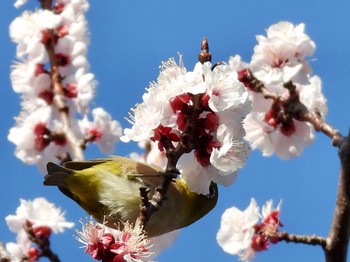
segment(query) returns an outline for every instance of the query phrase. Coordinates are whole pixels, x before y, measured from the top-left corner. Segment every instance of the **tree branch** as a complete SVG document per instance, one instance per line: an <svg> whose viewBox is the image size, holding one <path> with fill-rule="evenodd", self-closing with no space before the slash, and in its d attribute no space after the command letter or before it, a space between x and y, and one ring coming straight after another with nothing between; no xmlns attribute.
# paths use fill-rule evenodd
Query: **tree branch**
<svg viewBox="0 0 350 262"><path fill-rule="evenodd" d="M349 241L350 231L350 132L347 138L342 139L340 144L339 155L341 166L338 189L335 212L334 213L333 220L327 244L325 248L324 247L325 257L327 262L343 262L347 261L347 254Z"/></svg>
<svg viewBox="0 0 350 262"><path fill-rule="evenodd" d="M69 109L67 104L65 100L65 96L64 91L62 85L62 81L61 77L59 73L59 62L56 56L54 48L54 43L55 35L53 30L48 30L47 33L49 35L48 39L50 39L44 43L46 51L48 55L50 63L50 75L53 88L53 102L57 109L59 113L61 120L63 124L63 132L68 143L73 153L72 160L84 160L83 149L81 146L81 143L77 138L71 128L69 118ZM39 0L43 9L52 10L52 0Z"/></svg>

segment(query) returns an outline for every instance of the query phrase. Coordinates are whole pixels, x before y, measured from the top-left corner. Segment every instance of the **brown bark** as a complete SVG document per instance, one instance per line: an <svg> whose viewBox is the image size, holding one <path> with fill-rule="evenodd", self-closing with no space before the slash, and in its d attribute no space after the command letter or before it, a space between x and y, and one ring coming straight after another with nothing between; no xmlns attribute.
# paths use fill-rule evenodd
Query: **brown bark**
<svg viewBox="0 0 350 262"><path fill-rule="evenodd" d="M347 262L347 256L350 232L350 141L349 136L343 140L340 145L339 152L339 156L341 163L341 168L338 187L338 191L335 210L332 224L326 247L324 249L326 262Z"/></svg>

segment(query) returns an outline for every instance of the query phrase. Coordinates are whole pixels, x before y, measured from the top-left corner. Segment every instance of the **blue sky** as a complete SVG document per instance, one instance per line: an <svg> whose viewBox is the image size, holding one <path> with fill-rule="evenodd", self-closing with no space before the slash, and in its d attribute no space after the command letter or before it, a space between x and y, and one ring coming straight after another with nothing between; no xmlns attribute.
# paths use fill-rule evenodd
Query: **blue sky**
<svg viewBox="0 0 350 262"><path fill-rule="evenodd" d="M350 67L350 1L342 0L333 3L325 0L313 1L248 0L244 1L228 0L191 0L152 0L148 1L90 0L91 7L87 14L91 35L89 54L91 69L99 83L94 105L102 106L126 128L130 125L123 119L134 104L141 101L141 96L149 82L157 78L160 62L176 56L178 51L182 53L186 67L191 70L196 62L202 36L208 37L214 62L227 60L230 55L240 54L244 60L249 61L256 41L255 35L264 33L270 25L282 20L306 24L306 30L318 47L311 62L313 72L321 77L329 109L327 120L345 135L349 127ZM281 218L288 233L327 235L331 224L335 200L339 166L336 149L331 146L331 141L322 134L317 134L315 142L305 150L300 158L287 161L280 160L275 157L263 158L258 151L251 154L246 167L239 174L237 182L228 188L220 188L220 197L216 208L207 216L193 225L182 230L175 244L160 255L157 261L236 261L237 258L224 253L216 243L215 236L220 224L220 217L224 210L234 205L244 209L249 203L251 197L255 197L260 205L272 197L276 203L283 198ZM0 1L0 133L1 171L0 242L15 241L15 236L7 228L4 217L14 213L20 198L31 199L42 196L62 207L66 212L67 219L78 223L79 218L87 216L84 211L54 188L42 187L43 176L36 167L23 164L14 155L14 146L7 139L8 130L14 125L13 117L20 113L19 96L12 91L9 79L9 67L14 59L15 49L8 36L8 24L25 9L36 7L37 1L32 0L20 10L14 9L12 0ZM322 248L281 243L270 247L269 251L257 254L256 261L323 261ZM93 261L79 248L79 244L72 236L72 230L52 238L53 249L60 255L62 261ZM128 145L119 143L114 154L126 155L138 148L134 145ZM91 145L86 152L86 159L104 156Z"/></svg>

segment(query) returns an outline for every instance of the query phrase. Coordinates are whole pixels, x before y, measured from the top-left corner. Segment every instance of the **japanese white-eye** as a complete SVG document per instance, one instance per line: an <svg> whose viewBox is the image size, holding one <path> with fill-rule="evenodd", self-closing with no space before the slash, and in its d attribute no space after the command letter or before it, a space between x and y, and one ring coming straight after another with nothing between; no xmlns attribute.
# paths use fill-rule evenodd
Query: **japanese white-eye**
<svg viewBox="0 0 350 262"><path fill-rule="evenodd" d="M89 160L90 161L75 161L63 163L63 167L50 162L47 165L48 174L45 176L44 185L57 186L61 192L76 202L99 222L101 223L105 222L108 227L117 228L120 222L125 222L134 223L140 211L141 198L140 195L140 187L145 186L151 191L147 194L150 198L154 192L155 187L159 185L161 168L144 164L124 157L115 156L110 158ZM157 212L153 214L144 229L149 237L157 236L190 225L208 213L216 204L218 196L217 191L217 185L212 183L210 187L210 195L202 195L189 191L185 182L179 179L174 179L171 183L166 194L166 198Z"/></svg>

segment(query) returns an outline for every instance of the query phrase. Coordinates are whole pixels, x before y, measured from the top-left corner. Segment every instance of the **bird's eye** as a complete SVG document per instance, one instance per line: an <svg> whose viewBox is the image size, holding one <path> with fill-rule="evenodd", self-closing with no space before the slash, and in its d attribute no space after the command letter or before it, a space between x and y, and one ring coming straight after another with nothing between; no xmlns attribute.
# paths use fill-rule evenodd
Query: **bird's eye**
<svg viewBox="0 0 350 262"><path fill-rule="evenodd" d="M216 197L217 193L217 189L216 185L212 183L209 188L209 194L206 195L207 198L211 199Z"/></svg>

